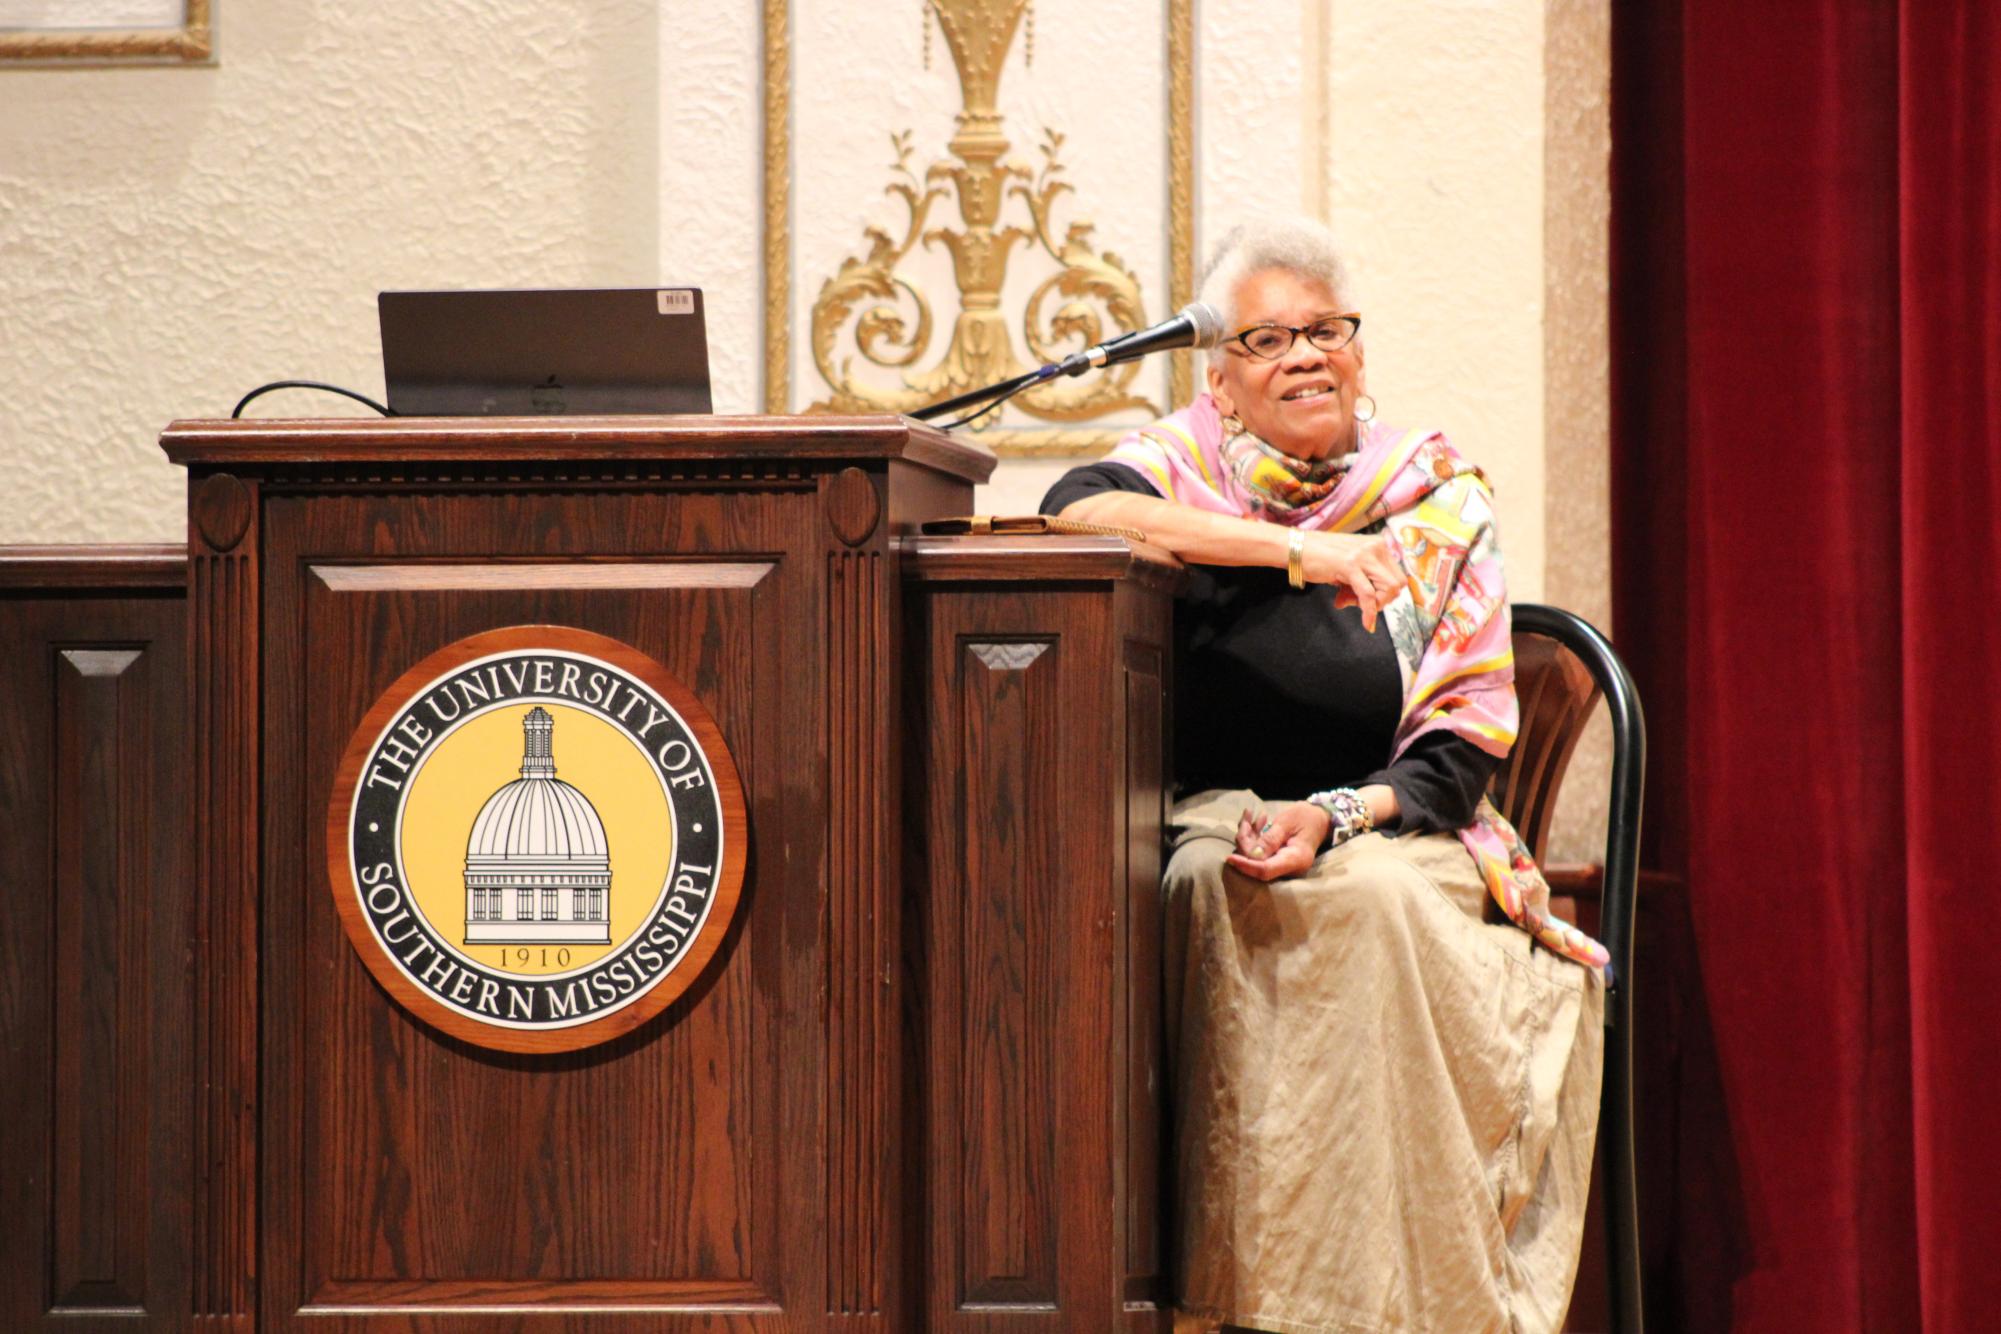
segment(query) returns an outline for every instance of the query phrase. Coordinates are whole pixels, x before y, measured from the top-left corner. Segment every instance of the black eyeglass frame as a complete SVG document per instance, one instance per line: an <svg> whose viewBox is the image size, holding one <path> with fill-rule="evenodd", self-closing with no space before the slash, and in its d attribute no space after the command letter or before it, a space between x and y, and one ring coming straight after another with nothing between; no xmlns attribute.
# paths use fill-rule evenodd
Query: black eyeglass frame
<svg viewBox="0 0 2001 1334"><path fill-rule="evenodd" d="M1305 326L1286 326L1273 323L1266 323L1249 326L1224 341L1241 346L1244 354L1258 360L1276 361L1287 355L1295 345L1300 335L1305 334L1312 345L1326 352L1333 352L1349 345L1358 336L1362 321L1358 312L1322 317ZM1270 354L1254 351L1247 340L1253 335L1267 330L1284 331L1289 335L1286 346ZM1310 331L1328 324L1342 324L1347 326L1347 335L1331 347L1314 337Z"/></svg>

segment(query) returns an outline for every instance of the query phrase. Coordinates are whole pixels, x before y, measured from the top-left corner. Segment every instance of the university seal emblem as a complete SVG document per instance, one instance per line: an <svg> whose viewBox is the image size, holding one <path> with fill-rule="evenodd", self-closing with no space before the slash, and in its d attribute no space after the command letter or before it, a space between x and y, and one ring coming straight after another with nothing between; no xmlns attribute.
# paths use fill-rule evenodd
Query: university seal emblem
<svg viewBox="0 0 2001 1334"><path fill-rule="evenodd" d="M642 1024L687 989L722 942L741 887L745 841L744 801L733 762L705 709L663 666L618 640L563 627L523 625L455 641L412 667L377 701L355 733L335 779L328 815L328 865L337 911L363 963L391 996L429 1023L468 1042L513 1051L562 1051L598 1043Z"/></svg>

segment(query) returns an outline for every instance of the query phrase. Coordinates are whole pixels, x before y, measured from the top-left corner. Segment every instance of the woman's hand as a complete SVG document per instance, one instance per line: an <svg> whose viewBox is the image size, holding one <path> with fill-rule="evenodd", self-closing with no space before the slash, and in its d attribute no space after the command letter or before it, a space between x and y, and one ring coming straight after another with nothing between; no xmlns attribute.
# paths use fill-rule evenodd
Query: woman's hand
<svg viewBox="0 0 2001 1334"><path fill-rule="evenodd" d="M1399 563L1383 537L1324 531L1306 532L1302 566L1308 582L1344 586L1352 592L1361 609L1365 629L1373 633L1378 613L1404 589L1404 578Z"/></svg>
<svg viewBox="0 0 2001 1334"><path fill-rule="evenodd" d="M1228 865L1257 880L1270 881L1304 872L1312 863L1329 833L1331 822L1325 811L1310 803L1296 802L1267 808L1262 812L1246 810L1240 819L1237 836L1237 852L1227 858Z"/></svg>

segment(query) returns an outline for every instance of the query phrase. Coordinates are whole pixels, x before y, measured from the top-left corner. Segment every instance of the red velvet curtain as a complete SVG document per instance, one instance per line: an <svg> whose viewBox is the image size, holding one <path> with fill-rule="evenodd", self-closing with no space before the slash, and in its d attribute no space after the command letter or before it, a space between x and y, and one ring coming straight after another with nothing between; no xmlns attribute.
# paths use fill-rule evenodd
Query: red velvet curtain
<svg viewBox="0 0 2001 1334"><path fill-rule="evenodd" d="M2001 7L1988 0L1906 0L1899 31L1900 69L1901 561L1905 814L1903 833L1911 986L1918 1280L1927 1328L1953 1330L2001 1327L2001 915L1996 883L1996 828L2001 825L2001 456Z"/></svg>
<svg viewBox="0 0 2001 1334"><path fill-rule="evenodd" d="M1712 1117L1682 1123L1680 1153L1725 1164L1643 1187L1654 1326L1673 1330L1876 1331L2001 1329L2001 893L2001 367L2001 3L1977 0L1624 0L1614 7L1614 623L1650 716L1649 862L1682 877L1721 1094ZM1638 976L1640 995L1679 979Z"/></svg>

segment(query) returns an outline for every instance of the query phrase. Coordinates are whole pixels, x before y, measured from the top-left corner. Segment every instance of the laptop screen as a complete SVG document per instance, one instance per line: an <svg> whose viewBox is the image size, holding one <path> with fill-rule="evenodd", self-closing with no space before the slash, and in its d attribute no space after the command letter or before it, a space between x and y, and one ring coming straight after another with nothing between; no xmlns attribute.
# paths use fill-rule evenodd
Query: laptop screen
<svg viewBox="0 0 2001 1334"><path fill-rule="evenodd" d="M388 407L398 415L480 415L709 413L712 409L702 292L691 288L382 292L378 301Z"/></svg>

